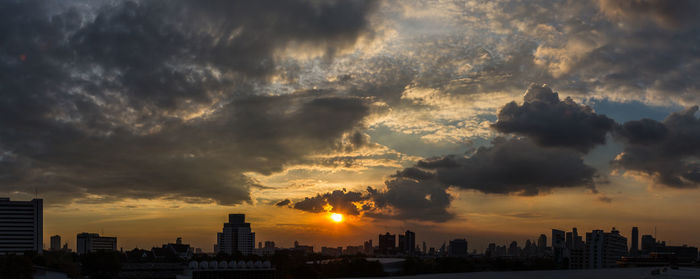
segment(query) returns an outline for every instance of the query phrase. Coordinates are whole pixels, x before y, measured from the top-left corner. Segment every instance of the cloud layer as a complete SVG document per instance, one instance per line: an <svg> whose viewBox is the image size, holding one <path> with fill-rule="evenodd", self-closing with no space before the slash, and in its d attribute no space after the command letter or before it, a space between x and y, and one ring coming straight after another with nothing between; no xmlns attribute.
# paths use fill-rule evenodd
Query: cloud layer
<svg viewBox="0 0 700 279"><path fill-rule="evenodd" d="M77 6L36 1L1 1L0 6L0 155L0 186L4 192L29 193L36 187L54 203L97 200L104 201L125 198L174 198L192 202L214 201L225 205L250 201L249 187L256 184L244 172L271 174L312 154L334 151L345 134L359 127L369 112L368 103L352 96L340 96L331 91L303 91L293 95L276 95L263 89L277 73L285 51L301 55L319 55L328 60L356 43L360 38L373 36L367 17L377 6L373 1L211 1L123 1ZM355 137L355 143L361 144L363 139Z"/></svg>

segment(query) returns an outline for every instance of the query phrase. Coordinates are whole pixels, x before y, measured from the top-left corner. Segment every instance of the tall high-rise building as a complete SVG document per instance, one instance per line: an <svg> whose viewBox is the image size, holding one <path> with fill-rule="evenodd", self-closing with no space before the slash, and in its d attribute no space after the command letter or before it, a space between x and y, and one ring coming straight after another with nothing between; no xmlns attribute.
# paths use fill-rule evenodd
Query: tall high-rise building
<svg viewBox="0 0 700 279"><path fill-rule="evenodd" d="M41 253L43 249L43 199L34 199L30 201L12 201L8 198L0 198L0 211L2 216L0 219L0 254L12 254L10 253L21 254L30 251Z"/></svg>
<svg viewBox="0 0 700 279"><path fill-rule="evenodd" d="M456 239L449 241L448 254L450 256L456 257L469 255L468 254L468 243L466 239Z"/></svg>
<svg viewBox="0 0 700 279"><path fill-rule="evenodd" d="M543 255L544 254L547 247L547 238L545 234L541 234L538 239L537 244L538 253L541 255Z"/></svg>
<svg viewBox="0 0 700 279"><path fill-rule="evenodd" d="M620 232L613 228L611 232L606 233L601 230L595 230L589 233L586 233L586 267L592 269L617 267L617 261L627 254L627 239L618 233Z"/></svg>
<svg viewBox="0 0 700 279"><path fill-rule="evenodd" d="M572 232L566 232L566 246L564 254L564 258L568 258L568 269L580 269L585 268L585 244L583 241L582 236L578 236L577 228L572 228Z"/></svg>
<svg viewBox="0 0 700 279"><path fill-rule="evenodd" d="M415 251L415 232L410 232L412 231L408 230L403 234L399 234L399 243L398 243L400 251L407 254L413 254Z"/></svg>
<svg viewBox="0 0 700 279"><path fill-rule="evenodd" d="M630 255L635 256L638 254L639 250L639 240L638 238L639 234L638 227L633 227L632 229L631 242Z"/></svg>
<svg viewBox="0 0 700 279"><path fill-rule="evenodd" d="M117 251L117 237L109 237L101 236L96 233L86 233L84 232L77 235L76 249L78 254L92 253L98 251Z"/></svg>
<svg viewBox="0 0 700 279"><path fill-rule="evenodd" d="M217 234L217 252L222 252L230 255L235 253L237 251L244 255L249 255L253 253L255 238L255 234L251 229L250 223L245 223L245 214L229 214L229 222L224 224L222 232Z"/></svg>
<svg viewBox="0 0 700 279"><path fill-rule="evenodd" d="M552 229L552 253L554 261L558 264L562 264L564 259L565 237L565 232L561 230L556 229Z"/></svg>
<svg viewBox="0 0 700 279"><path fill-rule="evenodd" d="M396 235L393 235L388 232L387 233L383 235L379 234L379 249L382 254L387 254L393 252L396 246Z"/></svg>
<svg viewBox="0 0 700 279"><path fill-rule="evenodd" d="M61 250L61 239L60 235L55 235L50 237L50 250L53 251L57 251Z"/></svg>

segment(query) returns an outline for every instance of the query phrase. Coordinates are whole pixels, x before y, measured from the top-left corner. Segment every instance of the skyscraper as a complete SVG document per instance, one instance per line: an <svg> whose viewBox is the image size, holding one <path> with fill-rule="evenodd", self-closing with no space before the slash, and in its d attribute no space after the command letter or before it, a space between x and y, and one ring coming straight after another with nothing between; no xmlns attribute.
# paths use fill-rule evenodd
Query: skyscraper
<svg viewBox="0 0 700 279"><path fill-rule="evenodd" d="M50 237L50 250L52 251L56 251L61 250L61 239L60 235L55 235Z"/></svg>
<svg viewBox="0 0 700 279"><path fill-rule="evenodd" d="M396 245L396 235L393 235L388 232L387 233L383 235L379 234L379 250L380 250L382 254L387 254L391 252L395 249Z"/></svg>
<svg viewBox="0 0 700 279"><path fill-rule="evenodd" d="M565 239L565 232L561 230L553 229L552 230L552 252L555 263L560 264L564 263L563 262L564 257Z"/></svg>
<svg viewBox="0 0 700 279"><path fill-rule="evenodd" d="M639 250L638 251L639 245L639 241L638 237L639 233L638 231L638 227L633 227L632 229L631 242L630 255L636 256L638 254Z"/></svg>
<svg viewBox="0 0 700 279"><path fill-rule="evenodd" d="M410 231L411 230L407 230L404 234L400 234L399 237L399 250L404 253L409 254L413 254L415 251L415 233Z"/></svg>
<svg viewBox="0 0 700 279"><path fill-rule="evenodd" d="M3 216L0 220L0 254L4 254L15 253L19 254L30 251L41 253L43 249L43 199L34 199L30 201L12 201L8 198L0 198L0 210Z"/></svg>
<svg viewBox="0 0 700 279"><path fill-rule="evenodd" d="M235 253L237 251L244 255L249 255L253 253L255 238L255 233L252 232L250 224L245 222L245 214L229 214L229 222L224 224L223 228L221 233L217 233L217 252L222 252L230 255Z"/></svg>

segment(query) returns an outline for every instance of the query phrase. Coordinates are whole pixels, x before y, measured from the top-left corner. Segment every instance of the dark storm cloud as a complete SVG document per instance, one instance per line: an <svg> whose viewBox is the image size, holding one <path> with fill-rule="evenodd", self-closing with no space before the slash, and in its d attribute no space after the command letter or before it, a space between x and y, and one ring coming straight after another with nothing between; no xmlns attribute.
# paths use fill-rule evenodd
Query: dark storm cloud
<svg viewBox="0 0 700 279"><path fill-rule="evenodd" d="M329 205L332 207L331 212L355 215L359 215L360 213L355 203L359 203L368 199L359 192L347 191L343 190L337 190L310 198L308 197L301 201L294 203L293 209L296 209L314 213L326 212L325 206Z"/></svg>
<svg viewBox="0 0 700 279"><path fill-rule="evenodd" d="M489 194L514 194L530 196L548 192L555 188L582 187L594 188L595 169L583 163L582 154L574 150L557 147L542 147L527 139L514 138L510 139L497 138L492 142L492 146L478 148L474 154L468 157L453 155L418 162L416 166L399 171L386 181L386 189L376 189L369 187L366 195L362 196L358 193L352 201L358 202L365 201L368 206L361 210L366 217L423 220L442 222L452 219L454 215L447 210L453 198L446 190L451 187L474 190ZM295 208L311 212L322 212L330 193L295 203Z"/></svg>
<svg viewBox="0 0 700 279"><path fill-rule="evenodd" d="M538 85L532 85L527 91L524 97L524 102L521 106L514 102L508 103L498 112L498 121L492 126L495 130L505 133L512 133L527 136L535 141L538 145L545 146L569 147L586 153L596 145L605 144L605 135L614 128L615 122L604 115L597 115L590 107L577 104L570 98L560 101L558 93L546 86Z"/></svg>
<svg viewBox="0 0 700 279"><path fill-rule="evenodd" d="M464 189L471 189L486 193L505 194L535 195L560 187L576 187L581 186L594 187L593 179L595 174L595 169L583 163L581 156L578 152L564 148L547 148L536 145L531 140L514 138L510 139L496 138L491 147L480 147L471 157L451 156L439 159L435 161L452 161L446 167L444 163L432 165L430 161L424 162L423 167L434 171L438 180L445 186L452 186Z"/></svg>
<svg viewBox="0 0 700 279"><path fill-rule="evenodd" d="M368 112L366 104L359 99L333 96L333 92L302 92L298 94L266 97L258 89L276 70L276 53L292 45L317 49L328 58L344 48L352 46L360 36L372 36L366 18L376 5L371 1L171 1L116 2L96 9L85 9L81 6L53 9L46 1L1 1L0 6L0 161L0 184L4 191L32 192L36 186L54 202L65 202L93 194L102 196L94 200L111 200L123 198L173 198L195 202L214 200L225 205L250 200L248 188L259 184L245 176L244 172L270 173L282 170L285 165L300 161L308 154L335 148L344 133L355 130ZM362 144L362 139L356 136L353 143Z"/></svg>
<svg viewBox="0 0 700 279"><path fill-rule="evenodd" d="M673 113L666 118L663 122L647 119L625 122L619 129L617 137L623 141L625 145L623 153L617 157L613 163L622 169L642 172L652 176L655 182L659 184L677 188L694 188L700 186L700 119L694 115L698 112L698 105L684 111Z"/></svg>
<svg viewBox="0 0 700 279"><path fill-rule="evenodd" d="M447 211L453 198L450 194L446 192L447 188L434 179L418 180L401 177L397 177L385 182L387 189L381 191L373 189L368 189L374 202L375 209L386 209L370 211L366 215L377 218L389 218L403 220L410 219L440 222L444 222L454 218L454 214Z"/></svg>

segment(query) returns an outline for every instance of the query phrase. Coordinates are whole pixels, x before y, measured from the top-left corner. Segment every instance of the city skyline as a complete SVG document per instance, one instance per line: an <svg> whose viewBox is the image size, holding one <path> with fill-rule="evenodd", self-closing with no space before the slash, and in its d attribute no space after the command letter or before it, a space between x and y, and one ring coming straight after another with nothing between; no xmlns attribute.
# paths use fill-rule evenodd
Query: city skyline
<svg viewBox="0 0 700 279"><path fill-rule="evenodd" d="M234 251L238 251L244 255L251 255L256 248L261 249L264 241L266 247L271 243L272 247L281 248L296 248L299 244L298 238L293 241L294 245L276 245L284 242L276 239L255 240L255 233L252 229L252 224L245 222L245 214L235 213L237 214L229 213L228 218L229 222L224 223L224 232L217 232L216 240L211 251L206 250L206 245L202 247L192 247L204 252L215 253L225 253L230 254ZM423 242L423 250L419 250L420 246L416 244L415 232L406 229L405 233L391 234L391 231L387 231L385 235L380 233L375 246L382 251L386 252L386 248L382 248L382 245L390 245L391 249L409 254L415 249L424 253L428 247L432 250L440 247L439 240L436 246L426 246L426 239L419 239L419 243ZM92 250L93 245L96 247L111 247L110 250L132 250L128 247L120 246L117 245L117 237L113 236L108 237L95 233L81 232L77 234L77 245L73 247L78 254L82 254ZM552 233L548 241L545 233L540 234L539 238L525 238L525 241L513 240L504 240L504 248L509 242L511 246L529 243L536 245L540 245L544 242L545 247L550 249L558 245L562 247L564 239L569 244L572 240L571 232L566 232L559 229L551 229ZM662 241L657 236L657 231L655 226L653 232L648 233L640 232L637 226L634 226L625 242L628 248L624 253L634 255L644 250L644 246L649 244L639 242L640 234L644 242L644 238L651 237L656 241ZM50 235L49 238L50 247L46 247L46 242L44 242L43 249L53 251L63 249L71 249L69 240L61 242L61 235ZM311 244L310 247L314 247L320 252L321 248L352 247L354 243L348 242L337 246L314 243L312 239L311 243L302 243L305 245ZM480 249L474 249L474 245L468 250L465 241L465 253L469 255L473 251L479 253L483 252L486 253L494 244L499 245L496 241L487 240L486 248ZM451 247L453 241L466 240L466 237L443 239L442 246L446 245L449 241ZM678 243L668 242L664 240L662 245L677 246L694 246L687 243L689 242ZM381 238L386 235L391 237L393 244L386 244ZM12 201L15 204L23 204L30 205L36 202L34 201ZM160 240L162 245L168 244L170 240ZM576 237L577 227L572 227L574 232L572 236ZM182 236L176 236L178 244L182 241ZM238 236L242 233L239 228L244 229L243 233L249 236ZM42 235L43 229L43 223L38 230ZM41 206L39 206L39 216L43 214ZM237 241L244 241L244 246L240 246ZM44 203L42 199L35 200L40 204ZM602 229L593 229L594 234L597 231L602 232ZM8 202L10 201L3 197L2 201ZM331 216L334 221L338 223L341 221L335 219ZM558 244L553 244L554 241L562 241ZM358 244L353 247L362 247L362 244ZM619 232L614 226L612 231ZM99 244L92 244L93 241L98 241ZM364 246L368 245L368 241L364 241ZM44 221L39 217L39 224ZM369 247L372 247L371 243L372 239L370 238ZM558 232L562 236L555 236ZM86 238L98 240L85 240ZM227 227L232 228L227 232ZM140 247L134 246L133 250ZM159 246L155 243L153 247ZM582 235L578 235L580 240ZM545 236L543 241L541 236ZM624 236L627 234L619 233Z"/></svg>
<svg viewBox="0 0 700 279"><path fill-rule="evenodd" d="M530 242L552 229L607 232L614 227L627 237L638 226L640 246L644 235L656 235L670 244L700 247L700 217L697 213L700 196L700 19L700 2L643 0L533 1L314 0L204 1L170 0L60 1L0 0L0 195L20 202L43 198L43 247L48 249L54 234L76 252L76 234L86 232L118 237L118 247L158 247L178 237L205 251L212 251L229 213L244 213L257 242L269 240L287 248L298 242L317 247L358 246L382 233L402 234L409 230L416 233L415 243L438 248L446 241L467 238L469 249L485 250L490 243Z"/></svg>

